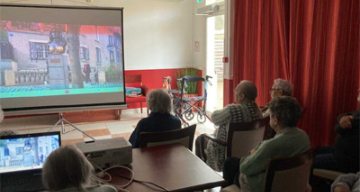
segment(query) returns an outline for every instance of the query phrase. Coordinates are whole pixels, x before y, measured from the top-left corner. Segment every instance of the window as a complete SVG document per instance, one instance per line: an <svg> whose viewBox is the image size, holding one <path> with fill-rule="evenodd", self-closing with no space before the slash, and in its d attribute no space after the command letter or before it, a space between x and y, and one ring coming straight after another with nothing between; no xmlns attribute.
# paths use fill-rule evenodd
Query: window
<svg viewBox="0 0 360 192"><path fill-rule="evenodd" d="M224 2L224 0L206 0L206 5L208 5L216 3Z"/></svg>
<svg viewBox="0 0 360 192"><path fill-rule="evenodd" d="M114 63L114 51L110 50L109 51L110 62L113 63Z"/></svg>
<svg viewBox="0 0 360 192"><path fill-rule="evenodd" d="M121 40L120 35L119 33L115 33L113 37L113 42L115 47L118 48L120 47L120 38Z"/></svg>
<svg viewBox="0 0 360 192"><path fill-rule="evenodd" d="M98 65L101 65L101 49L97 47L96 48L96 61Z"/></svg>
<svg viewBox="0 0 360 192"><path fill-rule="evenodd" d="M207 59L206 66L206 74L213 77L212 82L212 86L209 86L208 93L207 104L206 109L211 111L223 108L223 89L224 83L223 85L224 73L224 65L222 59L224 56L224 23L225 15L218 15L214 16L207 17L207 33L206 31L207 36L206 47L207 47L206 52Z"/></svg>
<svg viewBox="0 0 360 192"><path fill-rule="evenodd" d="M108 46L114 46L114 41L113 36L109 35L108 37L109 43L108 41Z"/></svg>
<svg viewBox="0 0 360 192"><path fill-rule="evenodd" d="M89 60L89 49L85 47L80 47L80 59L83 60Z"/></svg>
<svg viewBox="0 0 360 192"><path fill-rule="evenodd" d="M114 52L116 53L116 63L120 63L120 52L118 51Z"/></svg>
<svg viewBox="0 0 360 192"><path fill-rule="evenodd" d="M13 59L13 48L10 43L6 42L0 42L0 59Z"/></svg>
<svg viewBox="0 0 360 192"><path fill-rule="evenodd" d="M23 154L23 147L17 147L15 148L16 154L16 155L20 155Z"/></svg>
<svg viewBox="0 0 360 192"><path fill-rule="evenodd" d="M49 50L48 44L46 43L34 42L30 42L30 59L33 60L46 60L48 56Z"/></svg>

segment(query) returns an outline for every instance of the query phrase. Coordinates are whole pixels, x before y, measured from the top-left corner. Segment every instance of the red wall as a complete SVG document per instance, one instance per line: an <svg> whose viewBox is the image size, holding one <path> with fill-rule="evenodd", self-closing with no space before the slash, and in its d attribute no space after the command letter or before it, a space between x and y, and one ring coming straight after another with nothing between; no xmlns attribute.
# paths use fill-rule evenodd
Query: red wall
<svg viewBox="0 0 360 192"><path fill-rule="evenodd" d="M126 75L136 75L140 74L142 77L142 83L150 89L162 88L162 83L163 77L167 76L171 76L172 77L172 81L171 85L173 89L174 88L176 87L176 80L175 82L176 76L176 72L180 69L157 69L155 70L126 70L125 73L125 77L126 79Z"/></svg>
<svg viewBox="0 0 360 192"><path fill-rule="evenodd" d="M182 69L185 69L183 68L178 68L174 69L162 69L142 70L125 70L125 77L126 79L126 75L139 75L139 73L142 77L142 84L149 88L149 90L154 89L162 88L163 78L163 77L170 76L172 80L171 85L172 89L176 89L177 88L176 84L177 72ZM140 106L141 105L134 103L136 104L128 104L128 108L139 108ZM202 75L202 71L200 70L199 69L198 74L200 76ZM147 103L143 103L143 107L145 107Z"/></svg>

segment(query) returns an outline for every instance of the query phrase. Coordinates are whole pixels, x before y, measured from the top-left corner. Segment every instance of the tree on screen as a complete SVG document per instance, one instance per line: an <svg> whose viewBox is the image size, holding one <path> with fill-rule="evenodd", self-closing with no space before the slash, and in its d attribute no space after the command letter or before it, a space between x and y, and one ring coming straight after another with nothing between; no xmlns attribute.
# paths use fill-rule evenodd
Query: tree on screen
<svg viewBox="0 0 360 192"><path fill-rule="evenodd" d="M80 26L76 25L68 25L68 31L66 34L68 52L69 58L69 62L71 74L72 87L75 88L82 88L84 87L80 61L79 53L80 47L80 41L79 36Z"/></svg>

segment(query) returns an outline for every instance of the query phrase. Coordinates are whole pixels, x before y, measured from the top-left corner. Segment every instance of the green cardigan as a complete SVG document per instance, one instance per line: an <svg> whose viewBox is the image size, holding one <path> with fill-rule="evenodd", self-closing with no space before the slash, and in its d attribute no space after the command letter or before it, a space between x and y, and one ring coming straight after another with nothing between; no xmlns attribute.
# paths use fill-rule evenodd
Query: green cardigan
<svg viewBox="0 0 360 192"><path fill-rule="evenodd" d="M275 137L264 141L256 148L255 152L241 160L240 165L240 174L239 181L242 191L259 192L264 192L265 188L266 172L268 166L271 160L277 158L282 158L291 157L301 153L305 152L310 149L310 142L308 137L306 133L302 130L298 128L288 128L283 131L275 135Z"/></svg>

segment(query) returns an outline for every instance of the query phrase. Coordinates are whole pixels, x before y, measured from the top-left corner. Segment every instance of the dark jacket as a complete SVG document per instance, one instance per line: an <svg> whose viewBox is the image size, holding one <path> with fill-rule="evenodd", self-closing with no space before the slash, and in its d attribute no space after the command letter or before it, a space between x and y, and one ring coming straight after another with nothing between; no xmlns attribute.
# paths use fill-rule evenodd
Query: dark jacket
<svg viewBox="0 0 360 192"><path fill-rule="evenodd" d="M359 171L359 153L360 147L359 149L360 141L359 143L360 125L359 123L360 119L360 110L357 111L339 116L338 119L345 115L352 115L353 117L352 123L352 127L347 129L341 128L339 124L337 124L335 128L338 135L335 144L334 148L335 146L334 156L336 160L344 171L356 172Z"/></svg>
<svg viewBox="0 0 360 192"><path fill-rule="evenodd" d="M139 147L139 141L140 133L143 132L156 132L167 131L181 128L181 123L180 119L170 114L166 113L151 112L149 116L140 120L137 125L135 129L132 133L130 137L129 141L132 145L135 148Z"/></svg>

